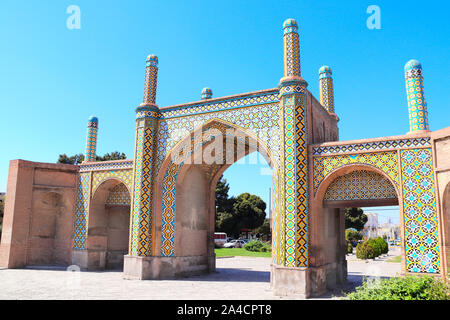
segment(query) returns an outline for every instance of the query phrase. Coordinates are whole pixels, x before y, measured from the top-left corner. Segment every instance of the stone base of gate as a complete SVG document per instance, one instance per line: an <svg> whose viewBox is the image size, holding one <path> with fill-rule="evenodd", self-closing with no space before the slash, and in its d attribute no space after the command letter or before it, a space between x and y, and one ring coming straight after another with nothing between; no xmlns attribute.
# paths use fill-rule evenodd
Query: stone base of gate
<svg viewBox="0 0 450 320"><path fill-rule="evenodd" d="M213 272L215 271L215 255L211 256L192 256L170 257L160 257L156 256L148 257L142 257L125 255L124 260L124 278L129 279L149 280L152 279L171 279L203 274Z"/></svg>
<svg viewBox="0 0 450 320"><path fill-rule="evenodd" d="M72 255L72 265L77 265L82 270L104 270L106 266L106 254L107 254L105 250L94 250L88 249L90 250L73 250Z"/></svg>
<svg viewBox="0 0 450 320"><path fill-rule="evenodd" d="M284 296L297 297L300 299L307 299L310 295L309 268L303 268L287 267L271 264L271 270L270 283L274 294L278 296Z"/></svg>

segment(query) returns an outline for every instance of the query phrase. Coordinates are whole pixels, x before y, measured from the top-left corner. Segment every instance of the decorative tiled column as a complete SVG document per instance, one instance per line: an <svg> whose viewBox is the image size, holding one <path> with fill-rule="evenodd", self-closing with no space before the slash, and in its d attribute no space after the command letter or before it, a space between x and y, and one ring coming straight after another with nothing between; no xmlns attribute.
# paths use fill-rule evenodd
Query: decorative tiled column
<svg viewBox="0 0 450 320"><path fill-rule="evenodd" d="M277 218L278 228L277 232L279 245L275 265L272 270L272 285L276 294L285 294L290 293L307 295L307 279L305 271L308 264L307 206L307 151L306 128L306 91L307 83L301 76L298 25L294 19L287 19L283 25L284 49L284 77L280 80L279 89L279 94L281 110L280 118L281 138L280 166L278 187L280 208Z"/></svg>
<svg viewBox="0 0 450 320"><path fill-rule="evenodd" d="M319 88L320 102L325 109L331 114L335 114L334 107L334 97L333 86L332 71L329 66L322 66L319 70Z"/></svg>
<svg viewBox="0 0 450 320"><path fill-rule="evenodd" d="M160 111L156 104L156 95L158 64L158 58L154 55L148 55L146 65L145 86L143 103L136 110L136 133L134 159L134 175L133 192L131 204L131 218L129 244L129 255L134 256L151 256L153 251L153 227L154 223L153 218L153 186L156 178L154 172L156 156L156 144L155 140L157 135L158 121L160 115Z"/></svg>
<svg viewBox="0 0 450 320"><path fill-rule="evenodd" d="M419 61L415 60L410 60L405 66L405 78L409 113L410 133L429 131L427 107L424 92L424 88L422 71L422 67Z"/></svg>
<svg viewBox="0 0 450 320"><path fill-rule="evenodd" d="M87 131L87 135L86 146L84 162L91 162L96 161L97 136L98 134L98 118L94 116L91 116L88 120Z"/></svg>

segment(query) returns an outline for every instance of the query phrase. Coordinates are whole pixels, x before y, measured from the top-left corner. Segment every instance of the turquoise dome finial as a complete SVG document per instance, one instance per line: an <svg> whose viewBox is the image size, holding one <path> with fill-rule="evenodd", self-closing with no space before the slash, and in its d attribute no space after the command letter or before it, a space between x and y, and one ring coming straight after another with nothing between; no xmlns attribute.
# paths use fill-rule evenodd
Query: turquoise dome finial
<svg viewBox="0 0 450 320"><path fill-rule="evenodd" d="M204 99L208 99L212 98L212 90L210 88L206 87L202 89L202 91L201 98Z"/></svg>
<svg viewBox="0 0 450 320"><path fill-rule="evenodd" d="M98 118L94 116L90 116L88 120L88 122L91 122L98 123Z"/></svg>
<svg viewBox="0 0 450 320"><path fill-rule="evenodd" d="M323 66L319 69L319 75L326 73L329 73L331 76L332 72L332 71L330 67L325 65Z"/></svg>
<svg viewBox="0 0 450 320"><path fill-rule="evenodd" d="M406 63L404 68L405 72L406 72L413 69L422 69L421 63L418 60L412 59Z"/></svg>
<svg viewBox="0 0 450 320"><path fill-rule="evenodd" d="M293 27L298 28L298 25L295 19L289 18L290 19L286 19L283 24L283 29L290 27Z"/></svg>
<svg viewBox="0 0 450 320"><path fill-rule="evenodd" d="M157 55L151 54L147 56L147 65L152 65L157 66L158 64L158 57L156 56Z"/></svg>

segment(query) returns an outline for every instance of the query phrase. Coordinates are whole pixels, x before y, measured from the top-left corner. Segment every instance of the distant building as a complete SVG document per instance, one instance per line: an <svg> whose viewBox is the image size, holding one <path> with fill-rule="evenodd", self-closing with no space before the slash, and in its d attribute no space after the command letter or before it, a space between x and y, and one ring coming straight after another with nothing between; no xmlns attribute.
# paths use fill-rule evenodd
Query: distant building
<svg viewBox="0 0 450 320"><path fill-rule="evenodd" d="M378 227L378 214L376 213L365 213L368 219L368 220L364 226L363 233L364 237L368 239L371 238L376 238L378 235L377 231Z"/></svg>
<svg viewBox="0 0 450 320"><path fill-rule="evenodd" d="M399 239L400 237L400 225L398 224L384 223L378 227L377 234L382 237L386 238L388 240L392 240Z"/></svg>

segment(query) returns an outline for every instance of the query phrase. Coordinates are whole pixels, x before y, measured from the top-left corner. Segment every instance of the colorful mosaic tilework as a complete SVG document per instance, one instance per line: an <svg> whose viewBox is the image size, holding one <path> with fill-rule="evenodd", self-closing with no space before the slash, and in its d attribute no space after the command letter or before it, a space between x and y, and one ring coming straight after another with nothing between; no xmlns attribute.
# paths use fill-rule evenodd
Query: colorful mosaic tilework
<svg viewBox="0 0 450 320"><path fill-rule="evenodd" d="M166 119L170 119L174 117L180 117L192 115L196 115L205 113L229 110L246 107L256 106L269 103L278 102L278 90L276 89L264 93L256 94L243 97L234 98L213 102L204 102L194 105L183 106L179 107L161 110L162 118Z"/></svg>
<svg viewBox="0 0 450 320"><path fill-rule="evenodd" d="M156 171L158 172L163 161L175 146L178 143L198 127L205 123L214 119L219 119L236 125L255 135L263 143L267 146L277 164L279 160L280 137L279 120L279 112L280 108L278 103L272 103L245 108L237 109L179 118L159 120L158 145Z"/></svg>
<svg viewBox="0 0 450 320"><path fill-rule="evenodd" d="M390 151L386 152L365 153L350 155L340 155L317 157L313 157L314 177L314 192L316 192L320 184L329 173L338 168L351 164L357 164L368 165L379 169L387 174L398 186L399 182L397 151Z"/></svg>
<svg viewBox="0 0 450 320"><path fill-rule="evenodd" d="M141 195L142 170L143 148L144 132L144 128L137 128L136 133L135 151L134 153L135 157L134 162L134 169L133 173L134 177L133 196L132 207L131 211L132 217L130 225L130 229L129 250L130 255L137 256L139 251L139 234Z"/></svg>
<svg viewBox="0 0 450 320"><path fill-rule="evenodd" d="M403 202L406 262L406 268L408 272L436 273L440 273L440 260L438 228L438 221L437 217L435 189L431 149L414 149L401 151L401 159Z"/></svg>
<svg viewBox="0 0 450 320"><path fill-rule="evenodd" d="M111 205L130 205L131 202L130 193L126 186L122 183L121 183L117 185L110 191L110 192L106 201L106 204Z"/></svg>
<svg viewBox="0 0 450 320"><path fill-rule="evenodd" d="M158 69L158 58L154 55L150 55L147 57L146 68L145 82L144 97L143 102L148 103L155 104L156 98L157 77Z"/></svg>
<svg viewBox="0 0 450 320"><path fill-rule="evenodd" d="M333 87L332 72L330 67L326 66L322 66L319 70L319 90L320 102L325 108L329 113L334 113L334 98Z"/></svg>
<svg viewBox="0 0 450 320"><path fill-rule="evenodd" d="M308 178L307 173L307 144L306 121L306 106L305 95L300 95L295 107L295 130L296 152L295 156L296 170L296 224L296 267L307 267L308 263L307 223L308 195L308 189L307 182Z"/></svg>
<svg viewBox="0 0 450 320"><path fill-rule="evenodd" d="M409 111L410 131L425 130L429 130L427 108L424 92L424 88L422 71L422 67L420 63L416 60L410 60L405 66L405 77L407 96Z"/></svg>
<svg viewBox="0 0 450 320"><path fill-rule="evenodd" d="M129 170L112 170L98 171L94 171L92 174L92 194L94 194L99 185L109 179L115 179L119 180L125 184L129 189L130 190L132 190L132 185L133 181L132 170L128 169Z"/></svg>
<svg viewBox="0 0 450 320"><path fill-rule="evenodd" d="M86 149L85 152L85 160L83 161L89 161L89 162L97 160L96 159L97 135L98 133L98 119L94 117L91 117L88 122L87 131Z"/></svg>
<svg viewBox="0 0 450 320"><path fill-rule="evenodd" d="M290 267L306 267L308 264L307 229L307 174L306 139L305 94L284 95L282 99L281 119L283 129L281 143L281 153L280 170L281 174L279 184L279 196L281 200L280 210L283 214L279 214L278 222L282 224L285 228L279 232L285 235L284 242L285 246L278 254L285 250L285 258L280 259L283 265Z"/></svg>
<svg viewBox="0 0 450 320"><path fill-rule="evenodd" d="M93 164L80 164L79 167L79 172L96 171L110 170L127 169L132 169L133 167L133 161L132 159L130 160L119 160L112 162L97 162Z"/></svg>
<svg viewBox="0 0 450 320"><path fill-rule="evenodd" d="M284 77L293 76L301 76L300 59L300 52L299 41L298 26L297 22L293 19L289 19L284 22L283 26L284 40Z"/></svg>
<svg viewBox="0 0 450 320"><path fill-rule="evenodd" d="M91 173L80 173L78 176L77 192L77 196L76 203L74 232L73 249L78 250L86 250L87 226L87 215L89 206L89 202L90 186Z"/></svg>
<svg viewBox="0 0 450 320"><path fill-rule="evenodd" d="M175 212L176 190L176 185L177 177L182 165L171 163L168 168L163 179L163 186L162 213L161 236L161 256L173 256L175 253Z"/></svg>
<svg viewBox="0 0 450 320"><path fill-rule="evenodd" d="M332 182L325 193L324 200L332 201L349 200L365 200L388 199L395 199L398 197L395 189L391 182L380 174L371 171L359 170L344 175L337 178Z"/></svg>
<svg viewBox="0 0 450 320"><path fill-rule="evenodd" d="M380 150L384 150L402 148L407 148L423 146L430 146L430 140L429 136L424 138L416 138L410 139L392 140L375 142L363 143L359 143L347 145L342 145L319 147L313 147L313 155L327 155L336 153L359 152Z"/></svg>

